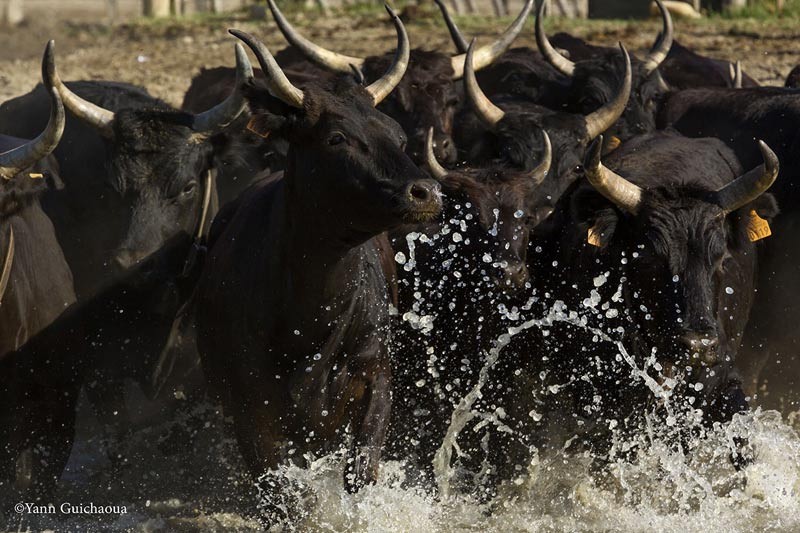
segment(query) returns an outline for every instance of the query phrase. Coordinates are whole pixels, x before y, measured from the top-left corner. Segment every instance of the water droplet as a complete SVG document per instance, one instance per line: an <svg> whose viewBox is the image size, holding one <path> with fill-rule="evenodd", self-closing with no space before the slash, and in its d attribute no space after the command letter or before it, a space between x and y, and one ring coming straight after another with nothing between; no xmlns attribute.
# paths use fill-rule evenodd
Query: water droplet
<svg viewBox="0 0 800 533"><path fill-rule="evenodd" d="M402 265L406 263L406 258L405 254L401 252L397 252L395 255L395 260L398 264Z"/></svg>
<svg viewBox="0 0 800 533"><path fill-rule="evenodd" d="M518 210L514 212L514 217L517 219L519 219L523 217L524 216L524 212L522 210Z"/></svg>
<svg viewBox="0 0 800 533"><path fill-rule="evenodd" d="M731 287L727 287L726 286L725 291L728 295L730 295L734 294L734 289Z"/></svg>

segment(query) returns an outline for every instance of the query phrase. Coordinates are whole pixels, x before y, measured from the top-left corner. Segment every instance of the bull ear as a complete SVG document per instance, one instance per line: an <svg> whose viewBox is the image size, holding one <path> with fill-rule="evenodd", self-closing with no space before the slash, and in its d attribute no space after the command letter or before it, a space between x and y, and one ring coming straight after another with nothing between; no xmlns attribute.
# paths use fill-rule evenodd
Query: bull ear
<svg viewBox="0 0 800 533"><path fill-rule="evenodd" d="M780 213L780 209L776 199L771 193L764 193L755 200L746 206L745 209L748 213L753 210L757 213L759 217L771 222Z"/></svg>
<svg viewBox="0 0 800 533"><path fill-rule="evenodd" d="M570 197L570 216L578 233L577 237L587 244L595 247L604 248L610 243L616 230L619 219L619 213L612 203L593 189L588 187L579 187Z"/></svg>
<svg viewBox="0 0 800 533"><path fill-rule="evenodd" d="M247 125L246 129L255 134L265 139L269 137L273 132L277 132L283 129L287 122L285 118L280 116L267 113L263 113L252 116Z"/></svg>

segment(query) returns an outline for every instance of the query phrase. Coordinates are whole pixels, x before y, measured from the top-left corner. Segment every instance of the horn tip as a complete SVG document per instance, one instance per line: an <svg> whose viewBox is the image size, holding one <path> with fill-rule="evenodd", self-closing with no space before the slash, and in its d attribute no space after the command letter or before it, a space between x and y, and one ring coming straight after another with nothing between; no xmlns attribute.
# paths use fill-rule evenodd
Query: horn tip
<svg viewBox="0 0 800 533"><path fill-rule="evenodd" d="M765 163L768 167L774 169L778 167L779 161L777 156L773 150L769 146L766 142L762 140L758 140L759 148L762 154Z"/></svg>
<svg viewBox="0 0 800 533"><path fill-rule="evenodd" d="M589 147L584 165L588 170L595 170L599 168L601 163L601 153L604 140L604 136L601 134L593 141Z"/></svg>
<svg viewBox="0 0 800 533"><path fill-rule="evenodd" d="M58 76L55 63L55 41L51 39L48 42L45 49L42 61L42 72L41 72L43 81L47 87L54 87L58 82Z"/></svg>

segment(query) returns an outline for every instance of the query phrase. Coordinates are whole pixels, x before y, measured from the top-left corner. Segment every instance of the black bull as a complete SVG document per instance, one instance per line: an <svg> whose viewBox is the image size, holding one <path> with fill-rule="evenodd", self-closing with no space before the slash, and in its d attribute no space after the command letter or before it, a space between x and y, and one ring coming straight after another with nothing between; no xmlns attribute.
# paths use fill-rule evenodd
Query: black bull
<svg viewBox="0 0 800 533"><path fill-rule="evenodd" d="M375 481L390 408L390 373L387 348L389 299L381 257L381 233L404 222L424 221L436 215L442 204L437 187L400 149L406 138L397 123L374 109L400 80L408 62L408 40L399 18L388 8L397 30L399 46L395 62L384 77L363 89L344 79L329 90L311 86L302 91L289 82L264 45L245 32L231 31L252 47L268 77L269 91L247 88L256 130L276 131L290 140L286 174L259 183L219 213L212 229L209 256L202 275L197 300L198 345L209 382L221 397L226 413L233 417L240 448L254 477L286 460L301 460L305 452L324 449L339 441L348 424L354 434L344 478L349 491ZM274 96L287 106L283 115L273 115L269 110Z"/></svg>
<svg viewBox="0 0 800 533"><path fill-rule="evenodd" d="M13 250L7 278L2 275L7 284L0 307L0 496L0 513L5 506L4 496L13 496L12 484L19 484L22 489L30 488L39 478L32 470L37 465L29 460L18 461L22 449L31 449L31 437L48 431L59 433L65 401L57 395L45 398L37 405L32 406L28 399L15 395L12 380L14 362L11 354L59 316L75 299L71 274L56 238L53 224L44 212L38 199L50 187L59 185L57 165L51 156L23 169L14 176L4 174L0 190L0 249L7 251ZM0 153L19 147L27 141L0 135ZM15 424L9 419L13 409L26 409L21 425Z"/></svg>
<svg viewBox="0 0 800 533"><path fill-rule="evenodd" d="M670 133L657 133L626 143L600 164L598 145L591 147L585 166L588 181L580 182L563 198L553 216L554 232L536 243L547 251L540 257L542 269L557 264L563 275L538 279L542 289L558 295L570 309L582 309L591 324L605 331L623 331L621 339L636 366L658 383L677 378L673 391L680 395L697 397L693 407L703 410L705 423L730 420L733 414L748 408L734 364L748 317L756 281L757 247L748 235L753 210L767 220L777 213L774 198L762 192L777 176L777 158L765 148L765 165L737 178L742 169L733 152L716 139L689 139ZM616 424L638 427L644 406L655 397L628 361L617 356L617 346L598 344L592 332L560 325L541 345L544 359L530 358L527 376L538 375L543 366L574 395L572 412L586 418L587 428L598 422L602 433ZM506 409L529 426L528 410L536 405L512 403ZM534 427L520 427L520 433L535 435ZM550 356L557 364L542 363ZM596 282L607 276L606 284ZM589 298L597 290L597 299Z"/></svg>
<svg viewBox="0 0 800 533"><path fill-rule="evenodd" d="M172 236L182 231L190 232L196 223L202 200L202 181L221 155L215 137L243 111L244 104L236 91L225 101L204 113L194 114L177 111L140 88L124 83L79 81L63 84L56 71L53 41L46 50L45 66L69 112L63 138L54 152L65 186L62 190L48 194L43 200L44 209L55 222L60 242L75 277L75 286L79 299L88 297L126 268L155 251ZM49 105L46 91L40 86L29 93L0 105L0 130L22 137L34 137L47 120ZM237 65L241 82L253 75L244 51L237 47Z"/></svg>
<svg viewBox="0 0 800 533"><path fill-rule="evenodd" d="M773 147L781 162L781 176L772 191L782 211L773 224L774 236L767 240L760 261L756 298L743 345L740 363L748 392L753 394L766 383L766 395L760 394L759 400L763 405L790 410L800 401L800 336L795 332L800 313L800 291L798 285L800 278L800 249L797 238L797 230L800 226L800 147L800 91L786 88L761 87L740 89L698 89L679 92L669 98L660 113L661 126L674 128L689 136L716 136L735 151L745 166L758 164L758 151L754 148L753 138L762 139Z"/></svg>
<svg viewBox="0 0 800 533"><path fill-rule="evenodd" d="M70 454L75 432L75 407L81 387L90 382L92 369L109 365L104 359L128 352L130 360L159 353L172 332L172 320L194 286L198 268L185 269L185 260L190 251L192 239L185 233L172 238L160 250L126 273L123 277L88 300L65 307L76 299L60 302L57 289L64 293L62 300L71 294L66 278L57 288L50 287L47 294L35 293L37 311L44 315L64 312L43 329L30 331L31 337L18 351L7 353L0 362L3 378L0 391L0 441L5 445L0 456L0 506L49 495L57 483ZM21 266L38 273L43 267L51 270L59 264L51 258L43 258L33 266L24 261ZM141 310L136 317L136 328L132 332L130 310ZM38 245L47 244L46 235L37 235ZM14 293L10 290L1 309L5 309Z"/></svg>

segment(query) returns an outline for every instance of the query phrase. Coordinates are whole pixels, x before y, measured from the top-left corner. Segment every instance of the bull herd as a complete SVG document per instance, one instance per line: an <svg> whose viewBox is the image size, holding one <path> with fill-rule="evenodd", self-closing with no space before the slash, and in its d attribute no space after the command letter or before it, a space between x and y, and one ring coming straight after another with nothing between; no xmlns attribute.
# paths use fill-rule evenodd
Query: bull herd
<svg viewBox="0 0 800 533"><path fill-rule="evenodd" d="M257 479L287 462L345 447L343 484L351 493L375 481L383 454L417 464L420 482L431 486L448 464L482 473L469 490L489 499L499 484L521 475L535 450L564 449L558 434L578 435L568 446L590 451L601 466L620 457L612 432L634 431L652 417L694 413L695 432L732 420L766 384L777 406L796 401L800 255L793 229L800 226L800 91L790 87L762 87L731 63L700 56L676 42L670 15L659 2L664 26L649 54L639 59L620 47L598 47L566 34L546 36L539 6L535 27L537 49L511 47L535 5L531 0L496 41L479 47L465 38L437 0L457 53L412 48L401 18L386 6L398 38L395 52L363 58L334 53L301 36L270 0L273 18L291 46L274 55L259 39L240 30L229 32L251 50L262 69L253 71L242 43L235 46L236 67L203 70L193 81L181 109L175 109L140 87L113 81L61 81L52 40L44 51L41 86L0 106L2 271L0 281L0 504L48 499L59 481L74 440L77 401L82 391L100 423L113 468L126 459L118 447L134 429L126 380L175 412L207 395L221 404L249 471ZM265 522L291 520L280 482L267 483L277 503L262 508ZM728 457L738 469L750 460L746 442L735 441Z"/></svg>

